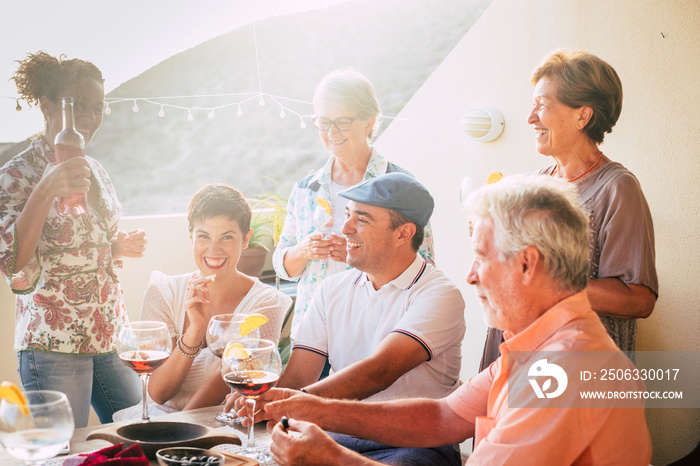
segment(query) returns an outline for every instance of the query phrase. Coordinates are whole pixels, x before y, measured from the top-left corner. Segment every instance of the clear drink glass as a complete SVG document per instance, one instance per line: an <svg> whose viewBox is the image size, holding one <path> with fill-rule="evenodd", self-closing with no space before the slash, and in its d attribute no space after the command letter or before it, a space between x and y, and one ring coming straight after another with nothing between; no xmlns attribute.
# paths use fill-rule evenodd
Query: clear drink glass
<svg viewBox="0 0 700 466"><path fill-rule="evenodd" d="M319 232L323 234L324 238L328 238L333 232L333 218L331 214L329 208L328 210L319 206L316 206L313 219L313 224L315 231Z"/></svg>
<svg viewBox="0 0 700 466"><path fill-rule="evenodd" d="M30 465L41 464L44 460L54 457L67 445L73 435L74 427L74 420L72 411L69 401L64 393L50 390L26 391L27 404L15 404L3 400L0 404L0 441L11 456Z"/></svg>
<svg viewBox="0 0 700 466"><path fill-rule="evenodd" d="M273 341L260 339L242 339L244 340L228 343L222 357L222 376L226 384L244 397L250 424L248 428L248 438L244 455L255 459L261 463L271 460L271 456L257 449L255 444L254 429L254 415L257 398L271 388L277 383L282 367L281 360L277 346Z"/></svg>
<svg viewBox="0 0 700 466"><path fill-rule="evenodd" d="M239 314L222 314L211 317L207 329L206 336L207 346L214 355L221 358L227 344L233 341L238 341L244 338L241 331L241 325L247 316ZM245 417L241 417L232 411L227 413L221 410L215 417L219 422L241 424ZM254 328L245 335L245 338L259 338L259 328ZM233 388L230 393L234 393Z"/></svg>
<svg viewBox="0 0 700 466"><path fill-rule="evenodd" d="M163 364L169 356L172 349L172 341L166 323L155 321L138 321L126 324L119 334L117 350L120 358L124 363L138 374L142 381L143 395L143 410L141 423L151 422L148 412L148 383L150 376L155 369Z"/></svg>

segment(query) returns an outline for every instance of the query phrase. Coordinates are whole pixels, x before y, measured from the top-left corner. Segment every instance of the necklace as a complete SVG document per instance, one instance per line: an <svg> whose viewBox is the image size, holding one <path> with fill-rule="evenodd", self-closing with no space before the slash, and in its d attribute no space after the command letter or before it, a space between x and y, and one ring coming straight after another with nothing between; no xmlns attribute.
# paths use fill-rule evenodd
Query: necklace
<svg viewBox="0 0 700 466"><path fill-rule="evenodd" d="M568 179L567 178L567 182L572 182L579 179L591 171L598 163L604 154L600 150L597 158L592 165L580 174L572 178ZM556 175L558 171L558 163L551 175L552 176Z"/></svg>

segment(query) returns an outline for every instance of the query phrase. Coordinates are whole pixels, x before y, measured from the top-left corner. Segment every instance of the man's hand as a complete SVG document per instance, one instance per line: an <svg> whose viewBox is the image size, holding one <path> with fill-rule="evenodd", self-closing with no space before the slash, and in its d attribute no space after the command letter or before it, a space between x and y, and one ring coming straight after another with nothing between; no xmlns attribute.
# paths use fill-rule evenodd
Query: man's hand
<svg viewBox="0 0 700 466"><path fill-rule="evenodd" d="M272 419L279 419L284 413L276 417L271 416L266 410L266 406L270 403L297 397L305 399L310 398L317 398L310 395L305 395L299 391L290 389L272 388L257 398L256 403L255 423ZM224 410L226 412L233 408L239 416L247 418L242 422L244 426L248 426L250 422L247 417L246 404L245 406L246 399L238 395L230 395L227 399Z"/></svg>
<svg viewBox="0 0 700 466"><path fill-rule="evenodd" d="M284 389L274 389L267 392L268 393L275 391L271 399L266 400L263 406L266 413L265 419L269 419L278 420L282 417L301 419L313 422L319 423L320 419L324 412L324 407L326 400L320 397L304 393L296 390Z"/></svg>
<svg viewBox="0 0 700 466"><path fill-rule="evenodd" d="M289 419L289 431L286 431L281 423L276 423L271 429L271 442L270 449L276 462L281 465L330 465L339 464L338 460L343 453L349 452L334 441L320 428L314 424L307 422Z"/></svg>

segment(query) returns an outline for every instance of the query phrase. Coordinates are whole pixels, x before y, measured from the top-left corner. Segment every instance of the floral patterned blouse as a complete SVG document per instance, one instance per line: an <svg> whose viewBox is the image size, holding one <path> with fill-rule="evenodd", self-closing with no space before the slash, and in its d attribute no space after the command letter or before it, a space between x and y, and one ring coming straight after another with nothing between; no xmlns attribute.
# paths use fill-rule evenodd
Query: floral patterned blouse
<svg viewBox="0 0 700 466"><path fill-rule="evenodd" d="M300 276L291 278L287 273L283 263L286 252L314 231L313 219L315 210L320 207L316 199L320 197L331 203L331 170L334 158L330 157L324 167L299 181L295 184L290 194L285 222L278 245L273 254L273 266L278 276L283 279L298 281L297 291L290 337L295 338L301 321L314 294L325 277L334 272L328 270L328 259L310 261ZM393 172L403 172L409 174L406 170L385 159L373 148L363 180L367 180L382 174ZM419 252L428 262L434 265L432 232L429 223L425 230L425 238ZM333 271L338 271L337 266Z"/></svg>
<svg viewBox="0 0 700 466"><path fill-rule="evenodd" d="M74 217L57 215L55 200L44 225L35 254L20 272L13 273L16 250L16 221L32 191L41 178L48 164L55 162L55 153L40 137L33 140L29 148L15 157L0 169L0 270L16 296L14 351L31 350L86 355L114 352L117 336L127 318L117 277L113 270L110 239L117 233L121 207L112 184L104 168L96 161L89 157L93 186L99 189L98 206L89 204L86 214Z"/></svg>

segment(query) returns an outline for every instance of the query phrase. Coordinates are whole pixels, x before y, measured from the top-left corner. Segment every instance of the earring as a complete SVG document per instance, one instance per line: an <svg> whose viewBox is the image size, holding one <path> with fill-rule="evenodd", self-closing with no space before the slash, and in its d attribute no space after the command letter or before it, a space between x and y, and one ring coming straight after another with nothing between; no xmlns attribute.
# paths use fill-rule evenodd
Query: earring
<svg viewBox="0 0 700 466"><path fill-rule="evenodd" d="M22 108L19 102L19 99L16 99L16 111L18 111L18 112L22 110Z"/></svg>

